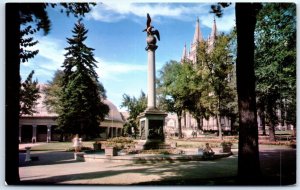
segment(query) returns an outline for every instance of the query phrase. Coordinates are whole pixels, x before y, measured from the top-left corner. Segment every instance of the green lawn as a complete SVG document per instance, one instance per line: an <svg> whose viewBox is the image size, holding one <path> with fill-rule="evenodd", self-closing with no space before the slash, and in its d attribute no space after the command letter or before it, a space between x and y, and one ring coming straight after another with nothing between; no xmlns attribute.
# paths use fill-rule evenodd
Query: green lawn
<svg viewBox="0 0 300 190"><path fill-rule="evenodd" d="M30 149L33 151L47 151L62 150L62 151L66 150L71 149L73 145L72 142L51 142L49 143L45 143L35 146L34 146ZM94 141L84 141L83 144L84 147L91 147L92 149Z"/></svg>

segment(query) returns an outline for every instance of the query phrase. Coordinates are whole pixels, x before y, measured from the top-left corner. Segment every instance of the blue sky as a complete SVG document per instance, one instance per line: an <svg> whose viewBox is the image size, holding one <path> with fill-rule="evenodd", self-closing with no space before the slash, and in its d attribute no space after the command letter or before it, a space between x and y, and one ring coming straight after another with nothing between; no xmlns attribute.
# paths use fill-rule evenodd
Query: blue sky
<svg viewBox="0 0 300 190"><path fill-rule="evenodd" d="M86 45L95 49L94 53L98 64L97 73L107 92L107 96L119 109L122 101L122 96L124 93L138 97L141 91L147 92L147 52L145 51L146 43L146 33L141 32L145 28L146 20L146 13L149 13L152 18L152 25L159 30L162 39L156 44L159 46L156 52L156 73L160 70L167 61L174 60L179 61L181 57L183 48L185 43L189 46L193 39L196 20L198 16L200 20L200 29L205 40L210 33L213 22L214 15L209 13L211 4L206 3L135 3L123 2L114 3L114 1L109 3L98 4L82 21L89 31ZM64 60L64 48L68 46L66 38L72 36L72 30L77 19L65 16L57 9L48 8L48 12L52 25L50 33L44 37L42 32L34 36L40 43L33 49L39 49L39 54L27 63L21 64L21 76L23 80L27 77L31 70L35 70L35 77L41 83L45 83L52 79L54 72L61 67ZM216 18L217 28L218 32L229 32L235 24L234 17L234 4L225 9L223 18Z"/></svg>

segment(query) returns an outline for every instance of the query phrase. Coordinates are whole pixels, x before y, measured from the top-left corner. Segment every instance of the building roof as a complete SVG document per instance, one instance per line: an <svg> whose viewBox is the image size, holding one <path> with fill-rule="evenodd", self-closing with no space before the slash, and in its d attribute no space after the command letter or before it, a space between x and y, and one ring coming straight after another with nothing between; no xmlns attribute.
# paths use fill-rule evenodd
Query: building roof
<svg viewBox="0 0 300 190"><path fill-rule="evenodd" d="M104 102L102 103L104 103L109 106L110 112L109 110L109 114L106 118L105 116L105 120L109 120L114 121L124 122L120 113L117 108L110 100L106 99L102 101Z"/></svg>
<svg viewBox="0 0 300 190"><path fill-rule="evenodd" d="M46 85L44 84L39 84L40 90L40 97L37 101L37 105L36 105L34 110L37 112L32 115L22 115L21 117L25 118L30 117L58 117L58 115L57 113L48 111L45 104L43 102L45 99L45 94L41 92L43 92L43 87L44 89ZM117 108L110 100L106 99L102 102L109 106L110 111L107 117L105 117L105 120L114 121L124 122L122 118L120 113Z"/></svg>

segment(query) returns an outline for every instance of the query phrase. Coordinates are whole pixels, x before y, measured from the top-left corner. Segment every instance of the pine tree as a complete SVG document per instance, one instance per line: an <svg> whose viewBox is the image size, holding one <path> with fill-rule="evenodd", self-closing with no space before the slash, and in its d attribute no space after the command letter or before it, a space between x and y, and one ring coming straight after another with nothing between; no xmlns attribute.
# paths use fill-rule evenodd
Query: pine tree
<svg viewBox="0 0 300 190"><path fill-rule="evenodd" d="M31 115L34 113L36 113L36 110L34 109L37 104L37 101L40 97L39 93L38 80L32 80L33 74L34 74L34 70L32 70L25 81L21 84L20 95L20 116L23 115Z"/></svg>
<svg viewBox="0 0 300 190"><path fill-rule="evenodd" d="M5 152L6 158L5 180L7 184L16 184L20 182L18 165L19 159L19 147L18 143L19 127L19 116L20 110L19 106L20 84L20 62L24 62L26 59L33 58L36 54L36 49L30 54L21 54L25 51L22 47L27 47L31 45L35 45L37 43L32 39L22 39L28 42L21 41L24 34L26 27L22 28L24 24L29 23L25 26L31 26L29 33L38 31L40 29L44 30L45 35L49 32L51 24L47 14L46 9L49 3L7 3L5 9L6 17L6 25L5 29L6 39L6 75L6 115L5 113L6 127L5 133L6 137L6 148ZM68 15L72 14L77 17L79 16L83 16L91 10L91 5L95 5L95 3L59 3L63 8L67 14ZM56 4L51 4L52 8L56 6ZM28 50L24 53L30 53Z"/></svg>
<svg viewBox="0 0 300 190"><path fill-rule="evenodd" d="M88 138L97 137L100 133L100 121L103 121L105 116L109 111L109 107L101 102L103 91L104 89L99 85L97 73L95 71L97 61L94 59L93 48L87 47L84 43L87 37L88 30L83 26L85 25L79 21L75 25L72 38L66 38L69 46L64 49L67 51L63 65L64 71L64 75L62 81L62 91L60 99L61 104L61 110L59 110L58 124L62 128L64 132L75 134L84 135Z"/></svg>

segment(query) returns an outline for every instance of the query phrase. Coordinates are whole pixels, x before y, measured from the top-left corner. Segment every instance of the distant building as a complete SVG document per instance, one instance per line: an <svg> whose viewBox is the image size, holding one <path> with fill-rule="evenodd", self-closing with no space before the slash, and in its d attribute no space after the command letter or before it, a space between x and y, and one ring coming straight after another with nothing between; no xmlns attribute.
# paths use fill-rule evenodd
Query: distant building
<svg viewBox="0 0 300 190"><path fill-rule="evenodd" d="M189 50L187 49L186 44L184 46L182 55L181 59L181 63L182 63L187 60L192 62L192 64L196 64L197 60L197 50L199 43L200 42L205 41L207 42L208 46L208 47L207 51L210 52L214 47L215 42L217 37L217 29L216 20L214 19L212 27L211 33L206 40L203 38L200 26L199 17L196 22L196 25L193 40L192 42ZM188 112L184 112L183 115L182 124L181 122L182 126L183 133L191 133L191 131L196 130L198 129L198 125L196 119ZM203 126L203 131L218 131L217 123L216 118L212 117L211 117L207 120L205 119L204 118L202 122ZM221 121L222 131L231 131L231 122L230 118L221 116Z"/></svg>
<svg viewBox="0 0 300 190"><path fill-rule="evenodd" d="M40 142L57 141L61 140L61 132L57 125L56 121L58 117L57 113L52 113L48 111L43 103L46 94L40 93L40 97L37 102L38 103L35 107L36 113L32 115L22 115L19 120L19 142ZM102 101L109 106L110 110L108 115L106 116L104 121L100 122L100 127L105 128L105 132L101 134L101 138L107 138L121 136L122 134L123 125L125 122L121 114L116 107L110 100L106 99ZM45 87L45 85L40 85L40 90Z"/></svg>

